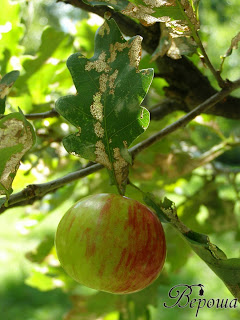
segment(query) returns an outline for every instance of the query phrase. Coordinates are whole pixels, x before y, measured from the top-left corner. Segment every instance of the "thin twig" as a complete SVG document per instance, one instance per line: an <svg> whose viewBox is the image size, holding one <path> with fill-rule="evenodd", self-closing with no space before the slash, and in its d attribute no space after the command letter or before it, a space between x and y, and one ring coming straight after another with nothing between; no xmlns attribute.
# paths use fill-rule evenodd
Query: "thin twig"
<svg viewBox="0 0 240 320"><path fill-rule="evenodd" d="M30 120L41 119L49 118L54 117L58 117L60 116L58 112L54 109L51 110L46 112L41 113L25 114L25 117Z"/></svg>
<svg viewBox="0 0 240 320"><path fill-rule="evenodd" d="M215 69L210 60L203 45L197 32L196 33L198 38L198 42L197 43L201 51L203 56L204 62L208 67L211 72L217 81L220 88L223 88L227 86L227 81L224 81L221 76L220 72ZM195 40L196 42L196 39Z"/></svg>
<svg viewBox="0 0 240 320"><path fill-rule="evenodd" d="M179 7L185 17L185 18L192 33L192 37L193 37L201 52L203 56L204 62L208 67L217 81L220 88L223 88L227 86L227 81L224 81L221 76L219 72L217 72L211 62L203 45L200 37L196 29L195 30L195 26L189 17L186 13L182 4L181 1L177 0Z"/></svg>

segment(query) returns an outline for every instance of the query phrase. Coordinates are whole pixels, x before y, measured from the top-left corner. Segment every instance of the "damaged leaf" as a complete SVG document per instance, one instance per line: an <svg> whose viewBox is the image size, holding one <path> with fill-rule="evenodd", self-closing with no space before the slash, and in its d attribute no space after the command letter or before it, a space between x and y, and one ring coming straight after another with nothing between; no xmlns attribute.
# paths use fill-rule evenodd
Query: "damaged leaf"
<svg viewBox="0 0 240 320"><path fill-rule="evenodd" d="M172 32L181 33L191 33L192 26L194 26L196 30L199 29L199 22L197 18L198 1L180 0L131 0L128 1L124 0L83 0L87 3L93 5L101 5L105 4L110 6L124 14L132 18L137 19L144 25L151 25L157 22L163 22L173 29Z"/></svg>
<svg viewBox="0 0 240 320"><path fill-rule="evenodd" d="M154 59L165 54L174 59L179 59L183 55L192 55L196 50L197 46L194 40L190 38L200 27L198 16L198 7L199 1L179 0L171 0L167 1L163 0L132 0L128 1L124 0L85 0L86 3L93 5L100 5L104 4L109 5L115 9L125 15L138 20L144 25L148 26L158 22L164 24L166 30L162 35L159 45L153 55L153 59Z"/></svg>
<svg viewBox="0 0 240 320"><path fill-rule="evenodd" d="M35 141L35 134L32 125L25 119L24 115L20 111L15 113L11 113L0 120L0 195L6 195L8 198L12 191L11 186L19 166L21 159L26 152L34 145Z"/></svg>
<svg viewBox="0 0 240 320"><path fill-rule="evenodd" d="M75 53L69 57L67 64L78 94L60 98L56 103L56 108L59 113L78 129L76 133L64 138L62 143L68 152L102 164L107 168L112 182L116 184L121 194L123 194L128 173L128 167L131 162L131 157L127 149L135 139L149 126L149 112L140 105L148 90L153 77L153 69L139 70L138 66L141 54L141 36L136 36L126 41L122 36L114 20L108 20L98 30L95 39L95 54L89 60L79 53Z"/></svg>
<svg viewBox="0 0 240 320"><path fill-rule="evenodd" d="M194 53L195 53L197 49L197 43L192 39L194 38L181 36L182 37L173 37L171 34L170 28L166 27L166 25L162 23L161 24L161 35L160 39L159 44L152 55L152 61L157 59L159 57L166 55L173 59L179 59L183 56L181 55L186 55L190 56Z"/></svg>

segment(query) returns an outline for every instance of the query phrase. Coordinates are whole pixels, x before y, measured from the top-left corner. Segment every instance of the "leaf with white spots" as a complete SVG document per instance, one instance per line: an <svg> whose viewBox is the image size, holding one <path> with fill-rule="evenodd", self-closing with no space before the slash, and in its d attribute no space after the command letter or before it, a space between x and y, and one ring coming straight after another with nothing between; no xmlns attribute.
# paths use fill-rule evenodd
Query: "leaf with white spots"
<svg viewBox="0 0 240 320"><path fill-rule="evenodd" d="M28 150L34 145L35 141L35 134L32 125L25 119L24 115L20 112L15 112L17 113L12 113L4 117L0 120L0 195L6 195L8 198L12 191L12 183L17 172L21 159Z"/></svg>
<svg viewBox="0 0 240 320"><path fill-rule="evenodd" d="M140 105L148 90L153 77L153 69L139 70L138 66L141 54L141 36L136 36L126 41L121 34L114 20L108 20L98 30L95 39L95 54L89 60L79 53L75 53L69 57L67 64L73 79L74 84L77 90L77 94L60 98L56 103L56 108L59 113L78 129L76 133L64 138L63 143L68 152L102 164L108 169L112 182L116 184L120 192L124 194L124 188L128 172L128 167L131 162L131 157L127 149L136 138L149 126L149 112Z"/></svg>

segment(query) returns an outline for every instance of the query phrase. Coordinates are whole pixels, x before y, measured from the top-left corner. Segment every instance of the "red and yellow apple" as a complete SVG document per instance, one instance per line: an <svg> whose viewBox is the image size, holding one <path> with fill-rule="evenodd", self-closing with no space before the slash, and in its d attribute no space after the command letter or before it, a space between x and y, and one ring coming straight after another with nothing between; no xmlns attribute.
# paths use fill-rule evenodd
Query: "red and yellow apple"
<svg viewBox="0 0 240 320"><path fill-rule="evenodd" d="M155 214L142 204L135 200L115 194L97 194L85 198L79 201L68 210L59 223L56 235L55 243L58 257L61 264L66 273L78 282L91 288L108 292L122 294L135 292L145 288L153 282L159 275L161 271L165 260L166 250L166 246L164 232L160 221Z"/></svg>

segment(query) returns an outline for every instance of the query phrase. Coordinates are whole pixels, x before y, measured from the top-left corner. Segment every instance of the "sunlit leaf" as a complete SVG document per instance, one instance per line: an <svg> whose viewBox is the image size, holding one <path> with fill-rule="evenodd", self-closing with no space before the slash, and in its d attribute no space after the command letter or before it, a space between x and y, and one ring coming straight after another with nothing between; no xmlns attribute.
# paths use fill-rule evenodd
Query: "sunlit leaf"
<svg viewBox="0 0 240 320"><path fill-rule="evenodd" d="M52 236L46 236L39 244L35 249L31 251L26 253L26 258L32 262L37 263L41 263L46 257L50 252L54 244L54 237Z"/></svg>
<svg viewBox="0 0 240 320"><path fill-rule="evenodd" d="M5 58L12 56L17 55L22 52L23 48L19 46L19 42L23 35L24 29L23 25L21 24L20 5L18 2L16 2L5 0L1 0L1 5L0 26L0 60L2 60L5 62L0 67L4 67L6 71L6 65L8 61L4 61Z"/></svg>
<svg viewBox="0 0 240 320"><path fill-rule="evenodd" d="M33 269L32 272L31 276L28 277L25 281L26 284L32 287L36 288L41 291L47 291L52 290L58 287L59 287L58 283L55 279L48 276L45 271L44 268L40 268L38 269Z"/></svg>
<svg viewBox="0 0 240 320"><path fill-rule="evenodd" d="M28 56L25 57L23 63L23 67L26 73L22 75L19 80L17 86L19 89L23 88L27 85L27 81L39 71L49 60L49 59L54 57L54 53L58 50L58 48L62 42L68 41L68 37L64 32L58 31L50 27L46 27L42 33L41 44L36 57ZM59 55L61 55L55 58L62 57L64 51L63 47ZM43 80L43 75L40 79ZM69 50L69 48L66 49ZM36 79L33 80L36 81ZM40 82L38 78L39 83Z"/></svg>

